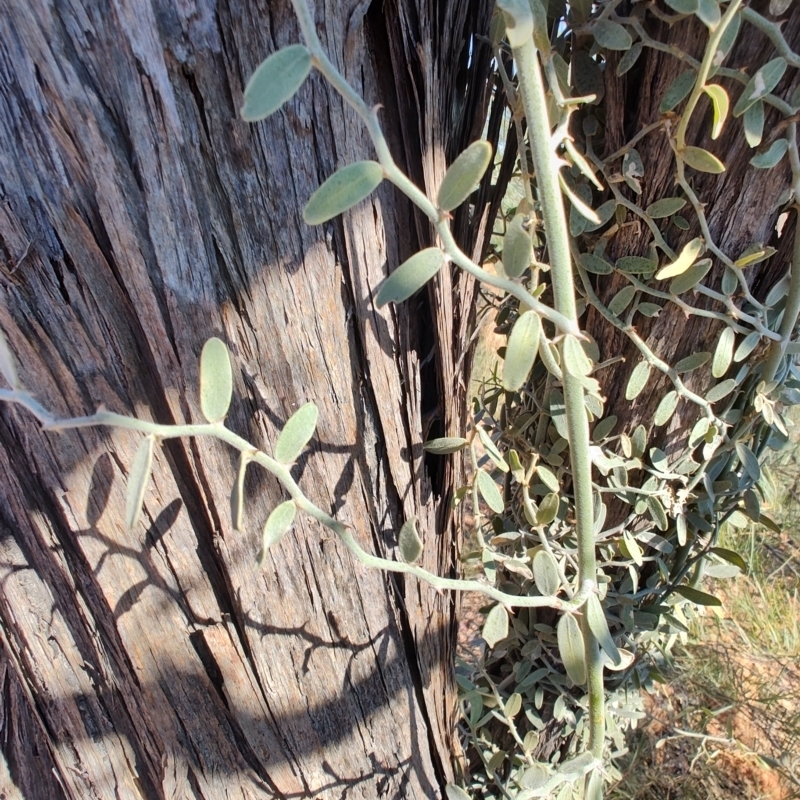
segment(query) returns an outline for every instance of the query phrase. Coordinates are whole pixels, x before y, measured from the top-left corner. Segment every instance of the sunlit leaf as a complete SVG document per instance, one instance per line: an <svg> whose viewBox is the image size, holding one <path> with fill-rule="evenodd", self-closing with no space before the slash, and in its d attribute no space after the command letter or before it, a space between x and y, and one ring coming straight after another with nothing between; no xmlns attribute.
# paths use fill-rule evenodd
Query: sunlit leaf
<svg viewBox="0 0 800 800"><path fill-rule="evenodd" d="M491 510L499 514L503 512L504 508L504 503L503 498L496 483L489 474L483 470L479 470L477 474L477 483L479 492L482 497Z"/></svg>
<svg viewBox="0 0 800 800"><path fill-rule="evenodd" d="M269 549L279 543L292 526L296 515L296 504L290 500L278 505L270 514L264 526L261 550L257 559L259 567L263 567Z"/></svg>
<svg viewBox="0 0 800 800"><path fill-rule="evenodd" d="M289 464L293 463L313 436L315 432L318 416L318 407L310 401L299 408L288 420L282 430L275 445L274 458L282 464Z"/></svg>
<svg viewBox="0 0 800 800"><path fill-rule="evenodd" d="M609 301L608 310L616 316L620 316L625 309L629 306L634 297L637 290L632 284L624 287Z"/></svg>
<svg viewBox="0 0 800 800"><path fill-rule="evenodd" d="M508 635L509 625L508 614L504 606L498 604L491 609L487 615L483 626L481 634L489 647L494 648L497 643L505 639Z"/></svg>
<svg viewBox="0 0 800 800"><path fill-rule="evenodd" d="M698 171L713 174L718 174L725 171L725 166L721 160L707 150L698 147L690 146L686 146L680 154L687 165Z"/></svg>
<svg viewBox="0 0 800 800"><path fill-rule="evenodd" d="M721 378L727 371L733 359L733 350L735 342L735 333L733 329L729 327L725 327L721 333L713 358L712 365L712 376L716 378Z"/></svg>
<svg viewBox="0 0 800 800"><path fill-rule="evenodd" d="M593 368L593 363L576 337L567 333L562 343L562 347L563 367L572 375L579 377L589 375Z"/></svg>
<svg viewBox="0 0 800 800"><path fill-rule="evenodd" d="M461 788L453 784L447 784L445 788L445 792L447 800L471 800L470 796Z"/></svg>
<svg viewBox="0 0 800 800"><path fill-rule="evenodd" d="M438 207L444 211L449 211L461 205L477 187L491 161L492 155L492 148L488 141L479 140L473 143L462 152L448 169L440 187L437 202Z"/></svg>
<svg viewBox="0 0 800 800"><path fill-rule="evenodd" d="M649 378L651 370L650 364L645 361L641 361L633 370L626 387L625 398L629 401L634 400L641 392L644 388Z"/></svg>
<svg viewBox="0 0 800 800"><path fill-rule="evenodd" d="M360 161L337 170L312 194L303 211L303 218L308 225L316 225L327 221L356 205L370 195L383 180L383 170L376 161Z"/></svg>
<svg viewBox="0 0 800 800"><path fill-rule="evenodd" d="M295 94L307 77L312 66L311 54L305 46L296 44L282 49L268 57L257 69L248 82L244 92L244 103L240 112L243 119L251 122L264 119L276 111Z"/></svg>
<svg viewBox="0 0 800 800"><path fill-rule="evenodd" d="M208 421L213 423L221 421L227 413L231 402L233 385L232 370L227 346L220 339L213 337L206 342L202 350L200 360L200 403L203 414Z"/></svg>
<svg viewBox="0 0 800 800"><path fill-rule="evenodd" d="M610 633L606 617L599 599L594 593L589 595L586 603L585 610L588 626L602 648L611 659L615 665L619 665L622 659Z"/></svg>
<svg viewBox="0 0 800 800"><path fill-rule="evenodd" d="M500 451L490 437L483 427L479 426L478 429L479 438L487 454L499 469L504 472L509 472L509 467Z"/></svg>
<svg viewBox="0 0 800 800"><path fill-rule="evenodd" d="M503 387L508 391L517 391L526 381L533 366L538 351L541 329L541 321L538 315L533 311L527 311L518 318L513 327L508 340L503 367Z"/></svg>
<svg viewBox="0 0 800 800"><path fill-rule="evenodd" d="M549 596L555 595L558 591L560 584L560 580L557 565L553 556L545 550L538 550L534 556L532 565L535 584L538 590L542 595Z"/></svg>
<svg viewBox="0 0 800 800"><path fill-rule="evenodd" d="M620 548L628 557L632 558L634 562L637 566L641 567L643 563L643 552L640 546L627 530L623 532L623 537L620 543Z"/></svg>
<svg viewBox="0 0 800 800"><path fill-rule="evenodd" d="M577 685L583 685L586 681L586 668L584 638L577 621L572 614L564 613L559 620L557 628L557 637L559 653L569 678Z"/></svg>
<svg viewBox="0 0 800 800"><path fill-rule="evenodd" d="M390 302L399 303L409 298L438 273L444 262L444 252L435 246L423 250L410 257L392 272L380 286L375 299L375 304L379 308Z"/></svg>
<svg viewBox="0 0 800 800"><path fill-rule="evenodd" d="M673 278L683 274L692 266L703 251L706 246L702 237L697 237L686 244L674 262L662 268L654 277L658 280L663 280Z"/></svg>
<svg viewBox="0 0 800 800"><path fill-rule="evenodd" d="M590 207L568 184L561 174L559 174L559 180L561 188L579 214L584 218L598 225L602 223L595 210Z"/></svg>
<svg viewBox="0 0 800 800"><path fill-rule="evenodd" d="M759 481L761 477L761 468L758 459L750 448L745 444L741 442L737 442L735 446L736 452L746 471L753 481Z"/></svg>
<svg viewBox="0 0 800 800"><path fill-rule="evenodd" d="M142 509L146 488L149 481L152 467L155 443L155 437L151 435L144 438L140 443L129 473L126 492L126 527L131 530L138 525Z"/></svg>
<svg viewBox="0 0 800 800"><path fill-rule="evenodd" d="M423 444L423 449L428 452L438 455L445 455L454 453L463 449L467 443L466 439L459 437L445 437L428 441Z"/></svg>
<svg viewBox="0 0 800 800"><path fill-rule="evenodd" d="M757 263L759 263L769 258L777 252L775 248L758 243L747 248L735 261L734 265L741 268Z"/></svg>
<svg viewBox="0 0 800 800"><path fill-rule="evenodd" d="M401 557L406 563L413 564L419 559L423 549L423 544L416 528L418 518L411 516L403 525L400 530L398 537L398 544Z"/></svg>
<svg viewBox="0 0 800 800"><path fill-rule="evenodd" d="M723 87L717 84L706 84L703 88L706 93L711 99L713 111L713 122L711 134L711 139L718 139L727 118L730 103L727 93Z"/></svg>

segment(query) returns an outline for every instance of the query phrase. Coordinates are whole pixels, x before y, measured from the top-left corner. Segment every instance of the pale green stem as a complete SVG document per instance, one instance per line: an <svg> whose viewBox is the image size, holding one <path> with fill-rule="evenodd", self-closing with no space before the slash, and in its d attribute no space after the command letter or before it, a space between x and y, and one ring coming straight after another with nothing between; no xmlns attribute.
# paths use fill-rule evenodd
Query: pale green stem
<svg viewBox="0 0 800 800"><path fill-rule="evenodd" d="M556 309L577 326L577 318L568 229L558 175L558 162L553 151L544 86L536 49L531 39L512 49L517 66L519 86L528 125L528 137L533 157L551 266L552 281ZM579 578L581 585L594 585L596 580L596 560L593 530L592 466L589 452L590 442L588 419L586 413L583 387L578 379L563 368L563 381L574 495L578 546ZM598 643L583 617L581 623L585 644L589 688L590 748L595 757L602 758L605 732L605 712L602 665Z"/></svg>
<svg viewBox="0 0 800 800"><path fill-rule="evenodd" d="M761 31L769 37L779 54L784 57L789 64L800 69L800 56L792 51L781 31L781 23L774 23L769 21L752 9L747 7L742 10L742 18Z"/></svg>

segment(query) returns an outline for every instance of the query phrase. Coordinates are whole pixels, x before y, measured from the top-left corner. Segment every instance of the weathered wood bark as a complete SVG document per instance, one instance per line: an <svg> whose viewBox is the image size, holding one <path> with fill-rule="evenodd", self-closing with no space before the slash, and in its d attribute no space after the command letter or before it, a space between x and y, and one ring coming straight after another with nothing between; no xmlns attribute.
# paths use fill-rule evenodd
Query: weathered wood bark
<svg viewBox="0 0 800 800"><path fill-rule="evenodd" d="M420 446L422 413L437 407L449 433L461 424L456 364L470 302L446 273L429 300L376 312L371 293L387 271L428 241L431 232L389 185L341 220L310 230L298 212L318 183L338 167L373 153L361 123L315 74L281 113L254 127L236 118L244 83L263 56L298 39L288 2L133 0L10 0L0 17L0 245L0 324L17 356L24 383L45 405L66 416L83 415L100 405L166 423L198 420L197 358L204 339L216 334L230 344L235 361L236 398L227 424L269 452L281 424L307 399L320 406L319 434L295 471L310 497L352 526L363 547L391 555L396 529L411 513L421 517L426 567L443 574L454 567L448 513L450 473L428 474ZM0 752L0 788L30 800L72 798L436 797L452 772L454 603L425 587L364 570L327 532L303 517L259 572L253 568L262 522L283 494L277 482L252 470L247 478L246 532L233 532L228 507L236 460L224 447L204 441L170 441L159 448L145 502L145 523L131 532L124 528L124 485L139 438L116 430L44 434L24 411L0 409ZM415 178L434 188L445 166L485 118L485 92L467 93L447 76L472 58L477 81L489 62L482 43L467 47L469 33L487 31L490 6L485 0L388 4L317 2L317 24L332 59L371 104L381 102L393 149Z"/></svg>

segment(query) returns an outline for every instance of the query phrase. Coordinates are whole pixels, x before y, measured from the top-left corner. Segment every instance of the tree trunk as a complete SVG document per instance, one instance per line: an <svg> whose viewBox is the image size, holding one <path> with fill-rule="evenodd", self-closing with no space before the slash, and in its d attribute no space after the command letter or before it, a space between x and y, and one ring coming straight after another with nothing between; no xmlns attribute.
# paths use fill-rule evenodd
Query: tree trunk
<svg viewBox="0 0 800 800"><path fill-rule="evenodd" d="M299 211L321 180L346 163L373 156L360 119L314 74L280 113L253 127L237 118L244 83L264 56L299 39L289 2L134 0L11 0L0 17L0 245L0 323L18 360L23 383L43 404L63 416L82 416L100 406L164 423L200 421L196 363L204 340L215 334L227 342L234 358L235 399L226 424L269 453L283 422L306 400L321 408L316 438L294 472L310 498L349 525L364 548L391 557L398 528L411 514L420 517L426 567L442 575L453 569L455 551L448 510L454 470L427 465L420 446L423 412L438 413L440 433L455 434L463 423L463 366L457 366L470 307L470 285L446 272L431 291L398 308L374 309L373 290L390 269L430 241L430 229L388 184L344 217L317 228L304 226ZM423 585L365 570L328 531L304 517L257 571L261 524L285 495L276 481L252 468L247 476L245 532L233 531L228 500L238 464L232 452L207 440L171 440L158 447L139 528L125 530L125 483L140 438L126 431L90 429L58 435L42 431L25 411L3 405L0 409L0 679L0 790L30 800L77 798L436 797L453 770L455 602ZM488 47L468 35L487 31L490 4L484 0L403 3L317 2L317 26L331 59L372 105L379 103L392 150L416 181L435 188L449 160L479 131L486 116ZM474 224L463 246L480 249L483 233ZM468 59L479 91L463 91Z"/></svg>

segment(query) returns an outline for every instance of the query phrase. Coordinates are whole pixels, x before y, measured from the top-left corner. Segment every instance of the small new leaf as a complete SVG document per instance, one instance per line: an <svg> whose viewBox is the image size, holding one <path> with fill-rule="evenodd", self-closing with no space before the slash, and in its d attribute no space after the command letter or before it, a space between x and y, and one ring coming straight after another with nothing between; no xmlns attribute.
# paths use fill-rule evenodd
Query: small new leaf
<svg viewBox="0 0 800 800"><path fill-rule="evenodd" d="M227 347L220 339L213 337L206 342L202 350L200 361L200 401L202 413L209 422L213 423L221 421L226 415L230 405L233 385L231 364Z"/></svg>
<svg viewBox="0 0 800 800"><path fill-rule="evenodd" d="M258 567L263 567L269 549L280 542L283 537L290 529L294 521L296 512L296 504L290 500L279 504L270 514L264 526L263 532L262 547L258 557Z"/></svg>
<svg viewBox="0 0 800 800"><path fill-rule="evenodd" d="M314 403L309 402L305 404L292 415L286 423L281 432L275 445L274 458L279 462L286 465L293 463L314 434L318 417L318 409Z"/></svg>
<svg viewBox="0 0 800 800"><path fill-rule="evenodd" d="M377 293L375 301L377 307L379 308L390 302L399 303L409 298L438 273L444 262L444 252L435 246L418 252L400 265L382 284Z"/></svg>
<svg viewBox="0 0 800 800"><path fill-rule="evenodd" d="M480 140L473 143L462 152L448 169L442 182L438 195L437 206L444 211L450 211L461 205L477 187L491 161L492 155L492 148L488 141Z"/></svg>
<svg viewBox="0 0 800 800"><path fill-rule="evenodd" d="M419 559L423 549L423 543L416 530L417 517L411 517L402 525L398 538L398 543L401 556L406 563L413 564Z"/></svg>
<svg viewBox="0 0 800 800"><path fill-rule="evenodd" d="M276 111L295 94L307 77L312 67L311 54L305 46L297 44L282 49L268 57L257 69L248 82L244 92L244 104L240 111L242 118L246 121L252 122L264 119Z"/></svg>
<svg viewBox="0 0 800 800"><path fill-rule="evenodd" d="M303 218L308 225L317 225L327 221L349 209L366 198L383 180L383 170L376 161L360 161L337 170L312 194L303 211Z"/></svg>
<svg viewBox="0 0 800 800"><path fill-rule="evenodd" d="M126 526L130 531L139 523L145 492L150 476L152 467L155 443L155 437L151 435L144 438L139 446L128 477L126 496Z"/></svg>

